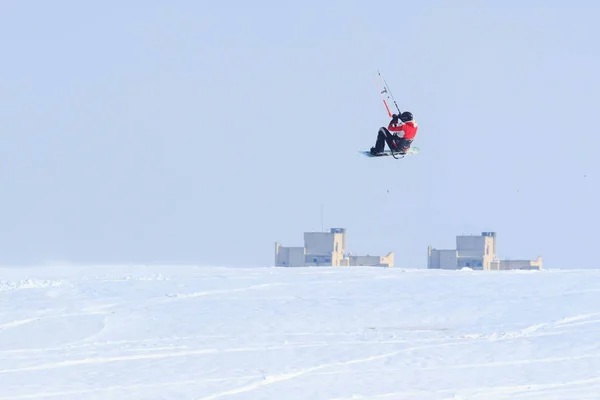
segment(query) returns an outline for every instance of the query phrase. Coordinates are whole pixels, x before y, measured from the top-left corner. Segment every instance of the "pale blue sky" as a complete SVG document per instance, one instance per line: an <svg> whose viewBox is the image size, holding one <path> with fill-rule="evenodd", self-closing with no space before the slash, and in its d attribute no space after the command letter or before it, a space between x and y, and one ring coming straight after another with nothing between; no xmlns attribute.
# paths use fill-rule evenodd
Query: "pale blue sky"
<svg viewBox="0 0 600 400"><path fill-rule="evenodd" d="M482 1L330 1L277 2L273 1L58 1L5 1L0 8L0 178L1 196L0 263L9 264L53 262L170 262L246 266L272 266L274 241L302 246L303 231L321 230L320 209L323 203L325 227L347 227L349 251L374 254L394 251L400 267L426 267L427 246L454 248L456 234L497 231L500 257L531 258L543 254L546 268L584 268L597 266L589 255L595 251L599 228L600 58L597 2L505 1L486 7ZM366 158L357 153L373 146L378 128L389 122L373 81L378 68L383 72L401 108L412 111L421 128L414 143L422 154L402 160Z"/></svg>

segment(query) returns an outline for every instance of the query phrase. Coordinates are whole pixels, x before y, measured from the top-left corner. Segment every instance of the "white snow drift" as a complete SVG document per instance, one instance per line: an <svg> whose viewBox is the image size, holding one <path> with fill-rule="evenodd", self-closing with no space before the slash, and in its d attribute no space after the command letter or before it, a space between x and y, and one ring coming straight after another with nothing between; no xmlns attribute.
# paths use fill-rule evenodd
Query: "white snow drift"
<svg viewBox="0 0 600 400"><path fill-rule="evenodd" d="M485 272L465 271L431 271L370 268L285 268L115 267L83 267L0 268L0 399L263 399L311 400L372 399L598 399L600 386L600 271Z"/></svg>

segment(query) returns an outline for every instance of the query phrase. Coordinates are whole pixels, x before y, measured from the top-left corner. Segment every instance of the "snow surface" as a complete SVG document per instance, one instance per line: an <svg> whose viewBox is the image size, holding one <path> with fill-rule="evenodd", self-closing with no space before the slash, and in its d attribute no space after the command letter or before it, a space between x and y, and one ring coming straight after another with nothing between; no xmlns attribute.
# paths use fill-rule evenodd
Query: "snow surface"
<svg viewBox="0 0 600 400"><path fill-rule="evenodd" d="M100 266L82 267L0 268L0 399L284 399L288 400L425 399L600 399L600 271L483 272L473 271L437 271L370 268L210 268L171 266Z"/></svg>

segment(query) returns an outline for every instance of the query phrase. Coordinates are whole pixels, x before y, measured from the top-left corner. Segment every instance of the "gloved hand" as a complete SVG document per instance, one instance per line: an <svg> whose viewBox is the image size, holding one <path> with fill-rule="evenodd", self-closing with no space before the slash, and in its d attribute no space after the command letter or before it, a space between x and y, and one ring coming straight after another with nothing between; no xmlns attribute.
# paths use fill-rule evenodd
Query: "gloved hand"
<svg viewBox="0 0 600 400"><path fill-rule="evenodd" d="M400 117L396 114L393 114L392 117L392 122L397 122L399 118Z"/></svg>

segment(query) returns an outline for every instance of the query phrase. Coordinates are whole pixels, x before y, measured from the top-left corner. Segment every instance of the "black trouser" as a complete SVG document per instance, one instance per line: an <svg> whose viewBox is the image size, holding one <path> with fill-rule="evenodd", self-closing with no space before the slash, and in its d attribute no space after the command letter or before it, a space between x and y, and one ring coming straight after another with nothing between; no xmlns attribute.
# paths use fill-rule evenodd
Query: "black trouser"
<svg viewBox="0 0 600 400"><path fill-rule="evenodd" d="M408 140L391 134L387 128L383 127L379 130L375 147L376 152L384 152L385 143L387 143L390 150L400 153L405 153L410 147L412 140Z"/></svg>

